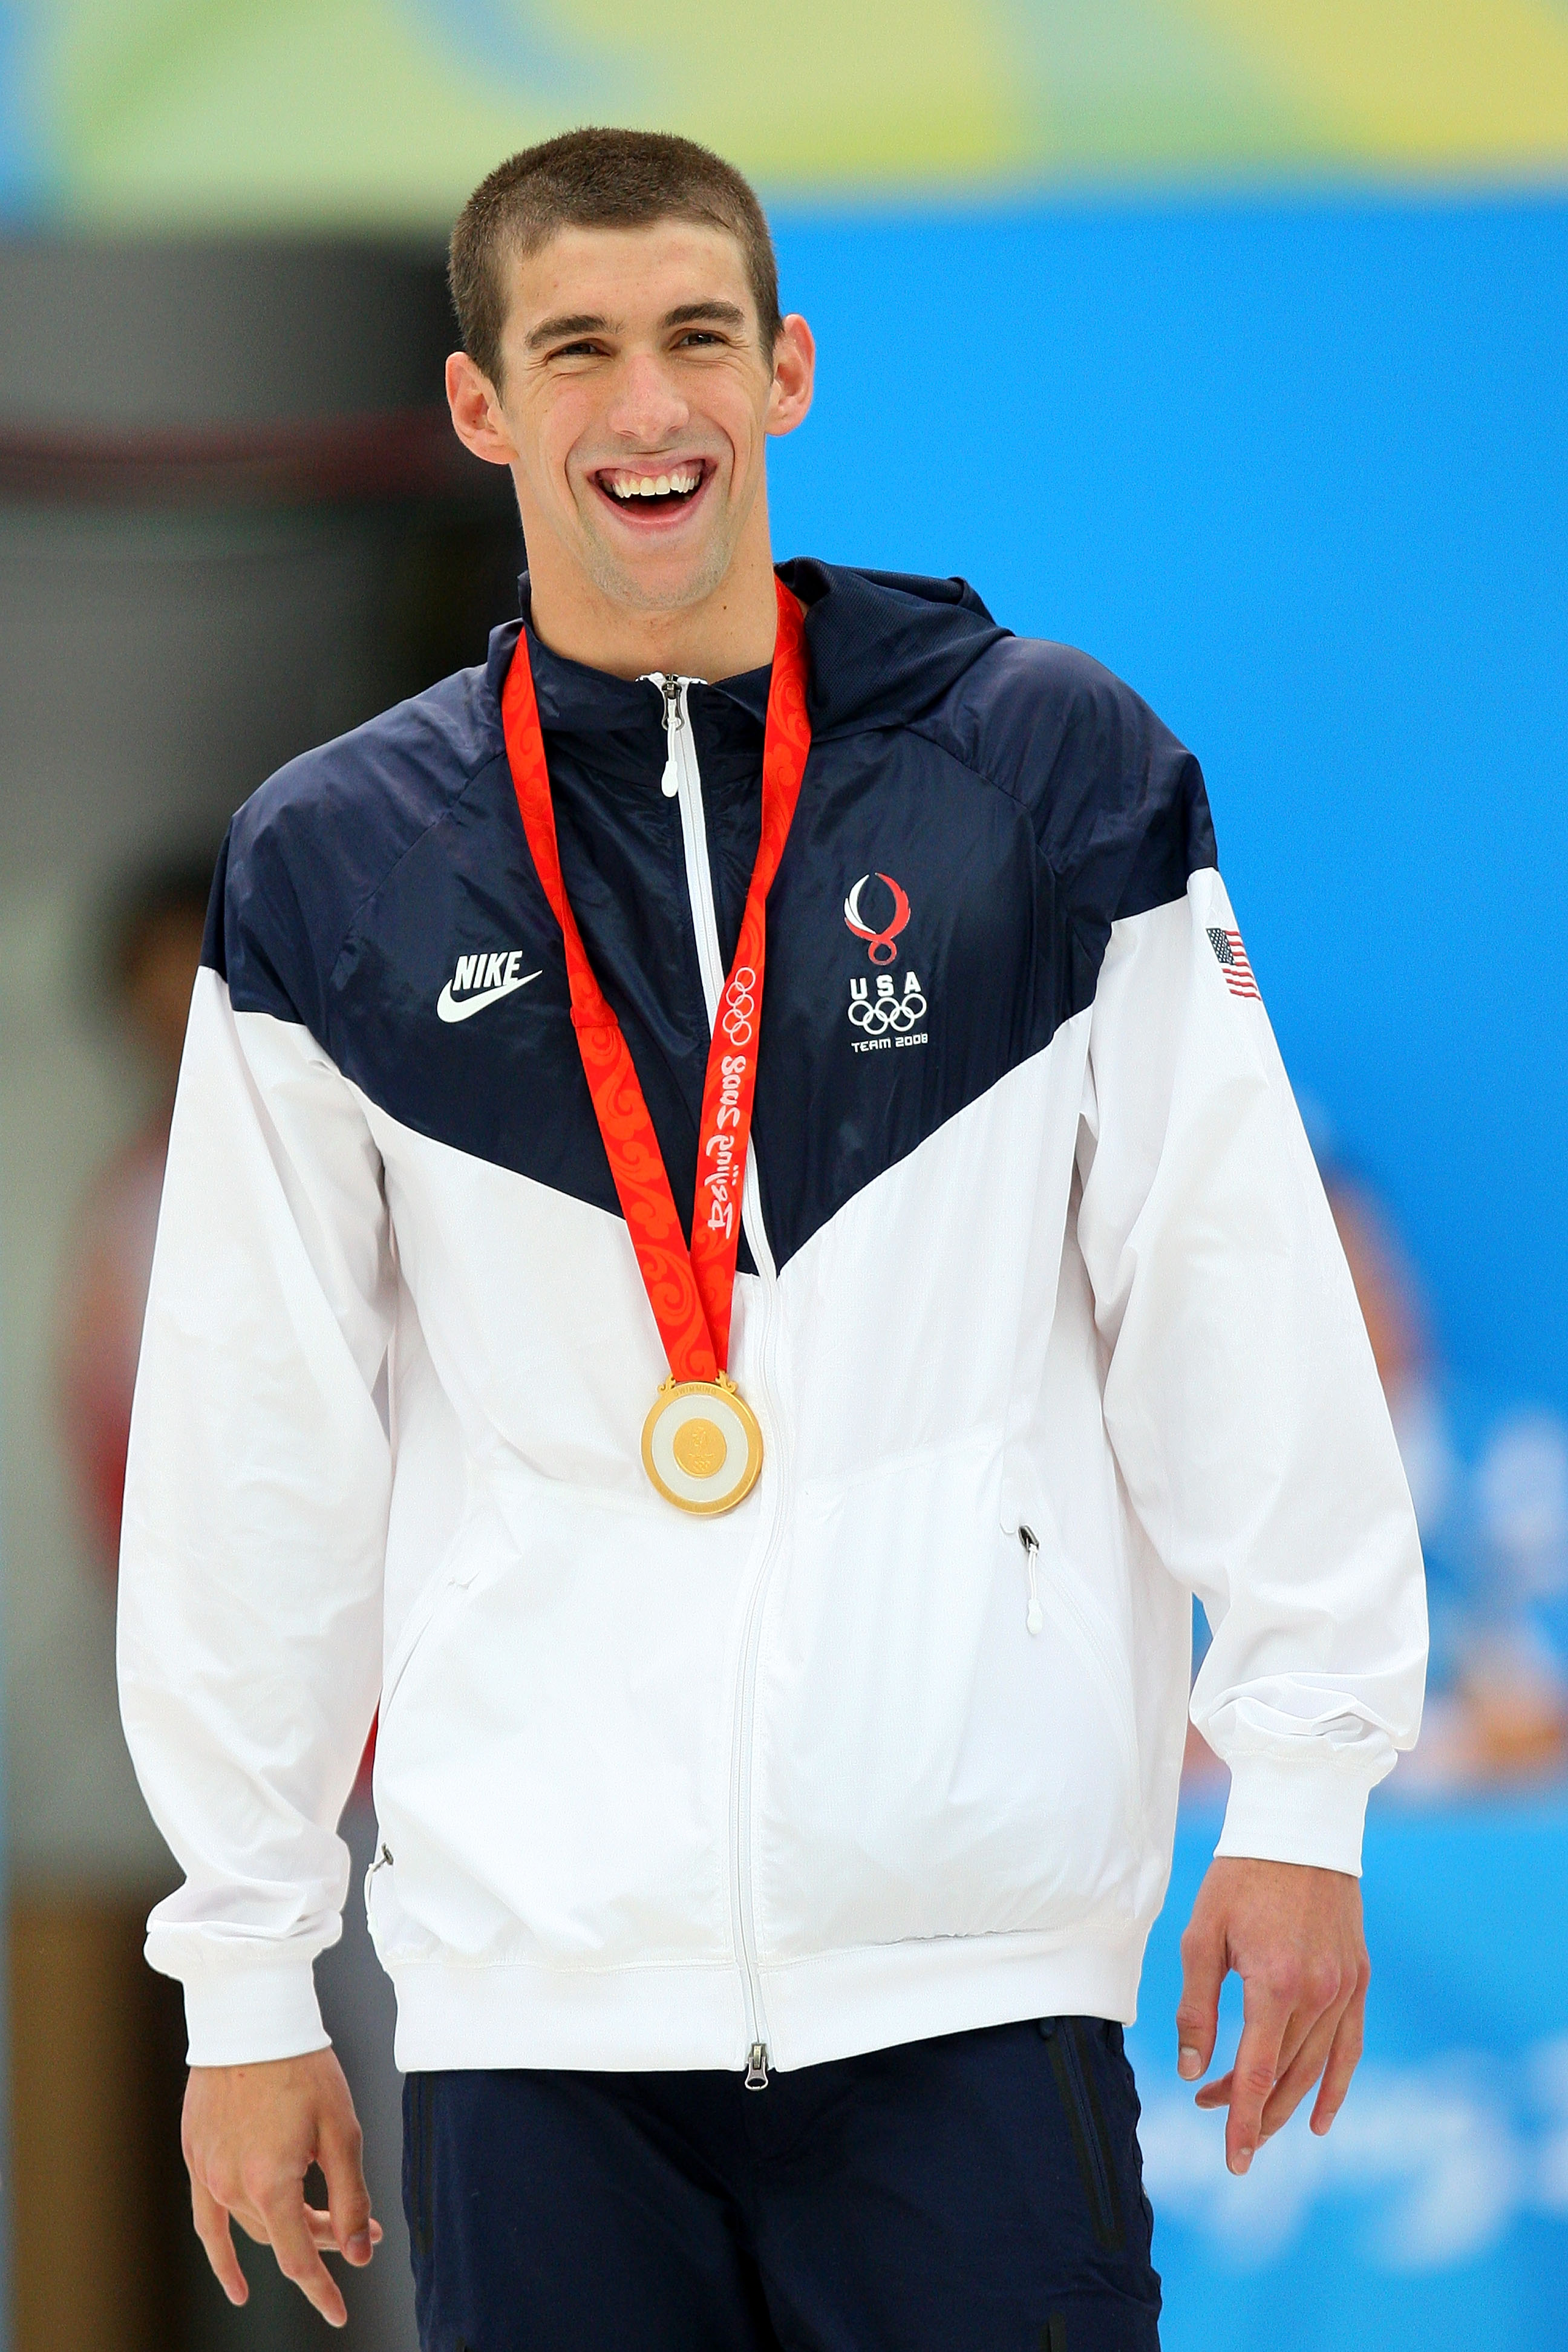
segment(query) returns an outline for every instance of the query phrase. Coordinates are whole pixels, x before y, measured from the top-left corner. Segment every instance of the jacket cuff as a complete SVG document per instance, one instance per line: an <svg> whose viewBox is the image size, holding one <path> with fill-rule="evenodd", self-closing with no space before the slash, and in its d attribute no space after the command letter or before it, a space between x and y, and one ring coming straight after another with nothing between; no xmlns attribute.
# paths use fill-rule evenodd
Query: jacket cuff
<svg viewBox="0 0 1568 2352"><path fill-rule="evenodd" d="M306 2054L330 2046L317 2000L311 1956L286 1950L245 1948L229 1942L191 1965L188 1949L181 1955L188 2041L187 2062L191 2066L222 2066L262 2063Z"/></svg>
<svg viewBox="0 0 1568 2352"><path fill-rule="evenodd" d="M1264 1754L1237 1757L1231 1763L1232 1786L1216 1856L1260 1859L1315 1866L1360 1877L1362 1869L1362 1843L1368 1788L1363 1779L1321 1755L1286 1761Z"/></svg>

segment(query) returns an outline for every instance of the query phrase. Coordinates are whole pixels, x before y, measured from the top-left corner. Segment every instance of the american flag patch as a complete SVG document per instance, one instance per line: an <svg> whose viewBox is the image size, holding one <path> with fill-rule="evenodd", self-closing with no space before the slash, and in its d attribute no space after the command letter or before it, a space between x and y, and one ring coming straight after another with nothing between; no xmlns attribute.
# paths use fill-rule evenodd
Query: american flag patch
<svg viewBox="0 0 1568 2352"><path fill-rule="evenodd" d="M1208 927L1207 933L1226 986L1235 996L1260 1001L1260 994L1239 933L1235 930Z"/></svg>

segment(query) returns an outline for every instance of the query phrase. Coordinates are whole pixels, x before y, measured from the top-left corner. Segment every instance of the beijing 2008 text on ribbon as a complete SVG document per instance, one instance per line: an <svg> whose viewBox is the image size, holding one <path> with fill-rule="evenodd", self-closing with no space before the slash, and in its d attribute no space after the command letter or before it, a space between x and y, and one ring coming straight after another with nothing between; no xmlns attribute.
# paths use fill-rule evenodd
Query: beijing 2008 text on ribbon
<svg viewBox="0 0 1568 2352"><path fill-rule="evenodd" d="M786 842L810 746L804 627L798 606L782 583L776 583L778 619L763 749L761 838L732 962L718 1004L705 1076L690 1247L686 1244L664 1161L626 1040L593 972L564 888L545 756L524 632L520 635L501 698L506 743L518 803L533 862L563 933L578 1045L612 1173L669 1367L645 1423L641 1452L647 1475L664 1497L688 1513L712 1515L733 1508L752 1490L763 1463L762 1429L727 1370L734 1281L759 1047L765 961L765 902Z"/></svg>

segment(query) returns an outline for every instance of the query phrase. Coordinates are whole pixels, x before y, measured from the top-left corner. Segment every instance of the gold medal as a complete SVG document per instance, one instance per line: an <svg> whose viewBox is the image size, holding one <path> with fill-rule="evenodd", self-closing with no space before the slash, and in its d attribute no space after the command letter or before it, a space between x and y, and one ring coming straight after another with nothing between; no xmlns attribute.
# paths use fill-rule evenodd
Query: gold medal
<svg viewBox="0 0 1568 2352"><path fill-rule="evenodd" d="M703 1516L718 1515L735 1507L752 1491L762 1467L763 1438L757 1417L725 1374L715 1381L668 1380L661 1385L644 1424L641 1451L645 1468L653 1485L668 1501L689 1514Z"/></svg>

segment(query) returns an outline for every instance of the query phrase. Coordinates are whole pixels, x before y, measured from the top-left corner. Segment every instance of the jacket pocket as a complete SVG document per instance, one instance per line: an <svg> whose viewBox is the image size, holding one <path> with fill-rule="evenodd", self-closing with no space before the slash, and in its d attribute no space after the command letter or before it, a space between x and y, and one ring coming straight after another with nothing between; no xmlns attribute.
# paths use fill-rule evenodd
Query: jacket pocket
<svg viewBox="0 0 1568 2352"><path fill-rule="evenodd" d="M1101 1914L1108 1930L1132 1919L1141 1840L1131 1833L1131 1787L1122 1721L1075 1624L1042 1612L1043 1640L1026 1633L1026 1565L1016 1528L1002 1534L994 1433L980 1431L969 1444L809 1497L773 1587L757 1680L756 1891L763 1956L770 1964L865 1946L1006 1934L1061 1936Z"/></svg>
<svg viewBox="0 0 1568 2352"><path fill-rule="evenodd" d="M1105 2252L1120 2252L1124 2242L1124 2223L1114 2155L1094 2074L1094 2054L1089 2039L1094 2025L1077 2016L1041 2020L1039 2031L1047 2042L1051 2065L1085 2195L1097 2245Z"/></svg>
<svg viewBox="0 0 1568 2352"><path fill-rule="evenodd" d="M379 1714L383 1733L401 1681L433 1625L453 1599L468 1590L486 1562L486 1546L473 1525L466 1521L447 1548L407 1617L384 1670Z"/></svg>
<svg viewBox="0 0 1568 2352"><path fill-rule="evenodd" d="M1049 1538L1043 1547L1032 1523L1025 1518L1011 1531L1016 1535L1027 1583L1026 1631L1033 1637L1044 1633L1047 1617L1058 1636L1071 1651L1097 1692L1115 1740L1129 1829L1136 1829L1141 1818L1139 1750L1126 1662L1118 1654L1113 1635L1092 1605L1079 1592L1070 1567L1055 1538L1047 1512L1038 1513Z"/></svg>
<svg viewBox="0 0 1568 2352"><path fill-rule="evenodd" d="M694 1563L680 1531L658 1525L630 1548L621 1517L576 1509L545 1513L526 1549L477 1514L462 1544L416 1602L389 1657L376 1774L376 1808L396 1866L377 1872L370 1889L377 1947L388 1967L432 1956L598 1969L726 1958L731 1921L726 1868L731 1724L726 1602L734 1582L733 1557L710 1546Z"/></svg>

